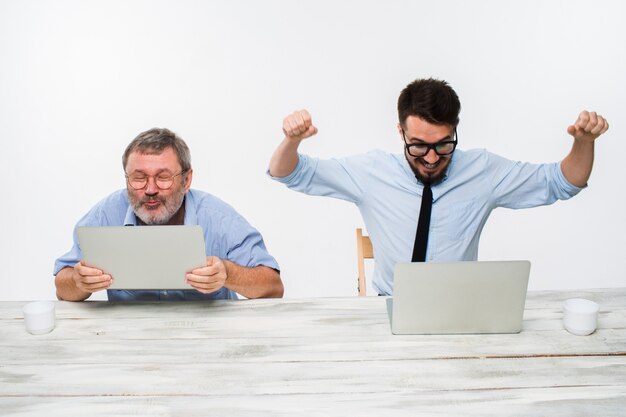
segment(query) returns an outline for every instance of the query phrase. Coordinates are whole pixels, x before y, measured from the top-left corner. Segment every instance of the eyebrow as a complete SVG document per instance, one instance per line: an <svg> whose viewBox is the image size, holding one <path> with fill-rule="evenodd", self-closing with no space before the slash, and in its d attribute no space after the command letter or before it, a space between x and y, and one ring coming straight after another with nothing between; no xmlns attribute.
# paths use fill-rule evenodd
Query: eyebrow
<svg viewBox="0 0 626 417"><path fill-rule="evenodd" d="M412 144L431 144L420 138L407 138L407 141ZM453 141L452 137L451 135L447 135L447 136L432 143L433 144L441 143L444 142L449 141ZM411 143L416 141L420 143Z"/></svg>
<svg viewBox="0 0 626 417"><path fill-rule="evenodd" d="M157 176L165 172L171 175L174 173L167 168L165 168L157 171L157 173L153 175L156 176ZM128 174L129 175L138 174L142 174L147 176L150 174L148 174L142 170L135 170Z"/></svg>

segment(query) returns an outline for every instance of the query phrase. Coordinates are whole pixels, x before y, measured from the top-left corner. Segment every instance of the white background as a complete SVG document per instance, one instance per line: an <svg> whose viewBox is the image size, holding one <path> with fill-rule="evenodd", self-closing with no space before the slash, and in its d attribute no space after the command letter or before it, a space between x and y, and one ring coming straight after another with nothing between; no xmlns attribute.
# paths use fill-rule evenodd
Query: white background
<svg viewBox="0 0 626 417"><path fill-rule="evenodd" d="M621 1L352 1L225 1L0 1L0 177L3 187L0 221L0 300L54 299L53 260L70 248L74 223L101 198L124 185L120 154L137 133L155 126L168 127L185 139L193 152L194 188L206 190L230 203L263 233L268 248L281 265L286 297L355 295L356 287L355 228L363 225L356 208L346 202L297 194L265 177L269 156L281 139L282 117L296 109L309 108L320 133L303 145L303 152L322 157L342 156L379 148L400 153L402 144L396 133L396 98L403 87L415 78L432 76L449 81L461 98L460 148L483 147L512 159L536 162L558 161L567 155L571 142L565 130L582 109L597 110L608 118L612 127L596 146L596 165L587 189L570 201L524 211L496 210L484 230L479 259L531 259L531 289L610 287L626 285L626 231L624 185L626 66L625 2Z"/></svg>

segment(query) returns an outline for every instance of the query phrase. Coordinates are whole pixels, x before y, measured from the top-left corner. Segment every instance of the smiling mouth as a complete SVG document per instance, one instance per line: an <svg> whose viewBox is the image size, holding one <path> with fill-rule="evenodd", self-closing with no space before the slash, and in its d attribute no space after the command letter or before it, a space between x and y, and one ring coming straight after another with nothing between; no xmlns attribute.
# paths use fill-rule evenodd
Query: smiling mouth
<svg viewBox="0 0 626 417"><path fill-rule="evenodd" d="M419 163L425 168L429 170L435 169L439 164L442 161L440 160L439 160L434 163L427 163L426 161L422 160L418 160Z"/></svg>

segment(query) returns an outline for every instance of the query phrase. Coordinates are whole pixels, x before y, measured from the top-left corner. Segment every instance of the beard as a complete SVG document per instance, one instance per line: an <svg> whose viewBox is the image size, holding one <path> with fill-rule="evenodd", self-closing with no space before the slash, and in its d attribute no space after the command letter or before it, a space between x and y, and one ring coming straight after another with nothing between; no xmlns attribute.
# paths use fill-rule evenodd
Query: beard
<svg viewBox="0 0 626 417"><path fill-rule="evenodd" d="M408 163L416 178L422 183L435 184L441 181L445 176L450 163L451 158L449 157L445 159L440 158L436 164L440 169L434 172L428 172L424 173L419 171L418 165L422 165L427 164L422 157L411 157L405 153L405 157Z"/></svg>
<svg viewBox="0 0 626 417"><path fill-rule="evenodd" d="M136 215L138 217L147 225L160 225L167 224L170 220L179 210L184 200L185 193L185 189L182 187L169 197L165 197L157 195L149 196L144 195L143 197L138 198L134 196L129 192L128 197ZM150 201L159 201L160 203L158 207L154 209L150 209L144 204Z"/></svg>

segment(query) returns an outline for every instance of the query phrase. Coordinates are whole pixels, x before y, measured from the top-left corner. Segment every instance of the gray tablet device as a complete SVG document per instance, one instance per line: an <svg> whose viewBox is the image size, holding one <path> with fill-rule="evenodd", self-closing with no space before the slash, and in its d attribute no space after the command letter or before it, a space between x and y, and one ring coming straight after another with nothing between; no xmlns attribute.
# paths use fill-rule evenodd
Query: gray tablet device
<svg viewBox="0 0 626 417"><path fill-rule="evenodd" d="M185 281L185 273L206 264L205 243L202 229L200 225L180 226L123 226L79 227L77 232L84 263L109 273L115 280L110 289L193 289Z"/></svg>

